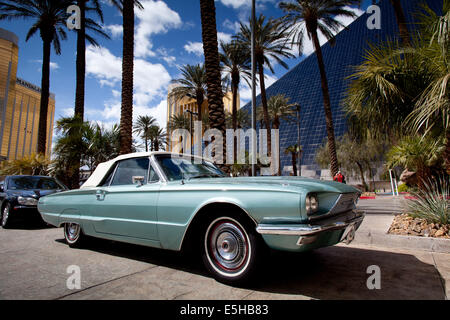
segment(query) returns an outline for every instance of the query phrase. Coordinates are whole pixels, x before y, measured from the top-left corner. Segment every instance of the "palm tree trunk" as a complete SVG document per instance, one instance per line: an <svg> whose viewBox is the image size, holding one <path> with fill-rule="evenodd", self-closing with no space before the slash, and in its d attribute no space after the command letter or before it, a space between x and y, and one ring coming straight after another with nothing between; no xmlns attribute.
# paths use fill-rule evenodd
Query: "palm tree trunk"
<svg viewBox="0 0 450 320"><path fill-rule="evenodd" d="M294 176L298 175L297 166L297 161L296 156L297 158L296 152L291 152L291 157L293 169L293 174Z"/></svg>
<svg viewBox="0 0 450 320"><path fill-rule="evenodd" d="M450 128L446 130L446 148L444 152L444 156L446 169L447 174L450 175Z"/></svg>
<svg viewBox="0 0 450 320"><path fill-rule="evenodd" d="M225 137L225 121L221 80L220 65L219 61L217 34L215 11L215 5L214 0L200 0L203 45L205 60L205 64L207 83L207 92L209 111L210 128L214 129L218 129L222 134ZM223 140L222 157L224 163L226 158L226 147L225 138ZM224 171L228 172L229 168L225 164L221 165L219 164Z"/></svg>
<svg viewBox="0 0 450 320"><path fill-rule="evenodd" d="M272 145L271 141L270 122L268 111L267 103L267 99L265 86L264 73L263 63L260 61L258 61L258 70L260 82L261 96L261 102L263 110L263 119L267 133L267 153L270 157L272 149L271 147Z"/></svg>
<svg viewBox="0 0 450 320"><path fill-rule="evenodd" d="M86 0L78 0L77 3L80 9L80 28L77 32L77 45L76 68L76 82L75 105L74 115L79 118L82 123L84 116L85 83L85 67L86 63L85 54L86 47L85 40L86 27L85 22L85 18ZM80 174L80 170L81 154L76 154L73 165L74 168L73 173L70 179L71 183L71 189L75 188L79 188Z"/></svg>
<svg viewBox="0 0 450 320"><path fill-rule="evenodd" d="M278 130L279 130L280 126L280 119L277 117L276 116L274 120L273 118L273 129ZM279 149L277 153L278 155L278 160L277 158L278 163L278 167L277 174L279 176L283 175L281 173L281 162Z"/></svg>
<svg viewBox="0 0 450 320"><path fill-rule="evenodd" d="M38 139L37 152L41 154L45 155L46 151L47 125L48 106L49 100L50 78L50 65L51 43L51 37L41 34L43 41L43 60L42 67L41 90L40 109L39 118L38 135Z"/></svg>
<svg viewBox="0 0 450 320"><path fill-rule="evenodd" d="M321 79L321 84L323 95L323 99L324 107L326 122L326 127L328 139L329 155L330 153L331 172L333 177L336 175L339 169L338 166L338 162L336 152L336 148L334 130L329 92L327 80L323 58L321 48L318 39L317 33L315 30L312 34L312 38L318 62Z"/></svg>
<svg viewBox="0 0 450 320"><path fill-rule="evenodd" d="M366 192L368 191L367 184L365 180L363 167L362 166L360 162L356 161L356 163L360 171L361 178L364 190Z"/></svg>
<svg viewBox="0 0 450 320"><path fill-rule="evenodd" d="M404 13L400 0L390 0L391 3L394 9L395 14L399 31L400 37L404 45L410 45L410 37Z"/></svg>
<svg viewBox="0 0 450 320"><path fill-rule="evenodd" d="M197 109L198 116L197 116L199 121L201 121L202 117L202 106L204 99L203 93L198 93L196 98L197 102Z"/></svg>
<svg viewBox="0 0 450 320"><path fill-rule="evenodd" d="M123 0L123 50L122 73L122 101L120 127L120 154L131 153L132 147L132 128L133 106L133 76L134 66L133 62L134 54L134 0Z"/></svg>
<svg viewBox="0 0 450 320"><path fill-rule="evenodd" d="M239 83L239 75L236 80L236 76L232 75L232 125L234 133L235 134L236 134L237 126L237 95ZM237 138L234 134L233 153L233 163L237 163L237 146L238 140L237 142Z"/></svg>
<svg viewBox="0 0 450 320"><path fill-rule="evenodd" d="M75 115L79 116L83 121L84 115L84 110L85 88L85 68L86 62L85 53L86 49L85 36L86 32L85 17L85 12L86 0L78 0L77 3L80 9L80 17L81 25L79 30L77 30L77 45L76 68L76 83L75 106Z"/></svg>

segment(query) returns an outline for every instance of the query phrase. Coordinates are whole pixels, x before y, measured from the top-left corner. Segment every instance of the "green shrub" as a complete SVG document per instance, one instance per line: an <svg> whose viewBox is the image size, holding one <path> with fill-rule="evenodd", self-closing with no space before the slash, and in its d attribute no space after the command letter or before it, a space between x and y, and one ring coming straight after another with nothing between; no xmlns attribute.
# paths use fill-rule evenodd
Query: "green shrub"
<svg viewBox="0 0 450 320"><path fill-rule="evenodd" d="M410 188L405 184L402 184L398 186L398 192L408 192Z"/></svg>
<svg viewBox="0 0 450 320"><path fill-rule="evenodd" d="M424 182L423 188L410 193L417 199L411 200L407 200L407 210L412 217L425 219L427 222L431 223L450 224L450 183L448 177L442 177L431 180L428 180L428 182Z"/></svg>

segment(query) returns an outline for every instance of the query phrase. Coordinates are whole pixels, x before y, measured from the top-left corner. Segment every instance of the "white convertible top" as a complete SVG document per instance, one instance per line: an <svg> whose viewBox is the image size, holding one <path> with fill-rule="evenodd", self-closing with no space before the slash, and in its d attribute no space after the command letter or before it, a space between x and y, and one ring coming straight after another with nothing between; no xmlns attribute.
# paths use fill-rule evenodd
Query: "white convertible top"
<svg viewBox="0 0 450 320"><path fill-rule="evenodd" d="M168 154L170 155L175 154L180 156L182 155L191 157L196 155L180 154L171 152L159 151L154 151L152 152L142 152L132 153L121 155L113 159L99 164L97 167L88 179L80 188L81 189L88 188L97 187L111 168L117 161L131 158L142 157L148 157L152 155L159 154Z"/></svg>

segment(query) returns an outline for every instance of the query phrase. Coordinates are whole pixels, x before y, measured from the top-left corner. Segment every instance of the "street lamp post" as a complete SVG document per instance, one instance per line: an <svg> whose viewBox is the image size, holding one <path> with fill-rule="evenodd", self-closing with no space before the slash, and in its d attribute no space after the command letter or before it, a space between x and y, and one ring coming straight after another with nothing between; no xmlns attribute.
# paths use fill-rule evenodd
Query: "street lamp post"
<svg viewBox="0 0 450 320"><path fill-rule="evenodd" d="M256 176L256 168L255 166L257 157L256 152L257 152L256 131L256 70L255 47L255 23L256 19L255 14L255 0L252 0L251 25L251 75L252 89L251 112L252 138L251 147L252 152L251 158L252 156L251 163L252 163L251 168L252 176Z"/></svg>
<svg viewBox="0 0 450 320"><path fill-rule="evenodd" d="M297 154L297 163L298 167L297 172L297 176L301 176L301 154L300 135L300 114L301 108L300 104L297 104L293 107L295 107L297 116Z"/></svg>
<svg viewBox="0 0 450 320"><path fill-rule="evenodd" d="M198 116L198 113L194 112L190 110L185 110L185 112L190 114L190 128L191 144L191 154L193 154L193 135L192 131L193 121L193 115Z"/></svg>

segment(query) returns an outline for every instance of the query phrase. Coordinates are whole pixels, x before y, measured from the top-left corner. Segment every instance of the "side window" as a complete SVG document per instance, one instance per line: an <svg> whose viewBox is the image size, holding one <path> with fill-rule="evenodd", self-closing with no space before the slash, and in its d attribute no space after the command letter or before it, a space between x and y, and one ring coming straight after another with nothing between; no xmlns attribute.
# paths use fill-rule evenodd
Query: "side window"
<svg viewBox="0 0 450 320"><path fill-rule="evenodd" d="M144 181L147 181L147 177L149 165L149 158L132 158L134 159L129 159L119 162L117 167L116 172L112 180L111 185L133 185L133 177L139 176L144 177Z"/></svg>
<svg viewBox="0 0 450 320"><path fill-rule="evenodd" d="M112 177L114 173L115 169L117 165L116 163L110 170L109 173L108 172L106 179L105 177L102 184L101 182L101 186L109 186L112 179Z"/></svg>
<svg viewBox="0 0 450 320"><path fill-rule="evenodd" d="M158 182L159 181L159 177L155 170L154 169L152 165L150 165L149 173L149 177L148 182L150 183L154 182Z"/></svg>

